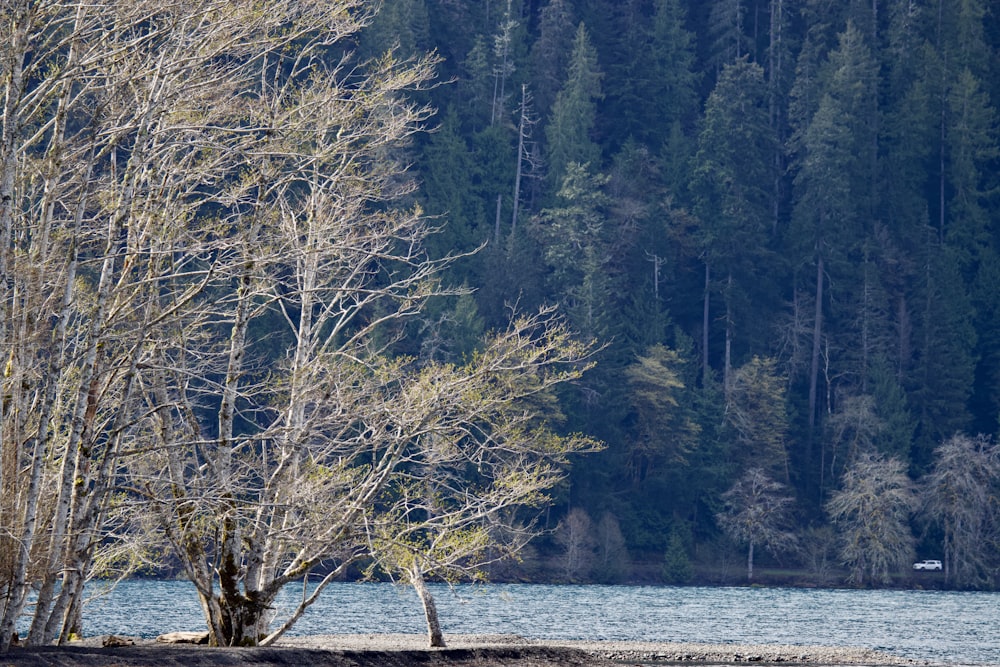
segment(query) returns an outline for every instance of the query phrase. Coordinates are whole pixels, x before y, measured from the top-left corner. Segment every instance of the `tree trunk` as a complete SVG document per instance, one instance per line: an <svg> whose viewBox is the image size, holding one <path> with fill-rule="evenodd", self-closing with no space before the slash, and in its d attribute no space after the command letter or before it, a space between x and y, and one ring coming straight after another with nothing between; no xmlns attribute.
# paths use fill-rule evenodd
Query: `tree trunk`
<svg viewBox="0 0 1000 667"><path fill-rule="evenodd" d="M709 374L709 350L708 352L709 338L710 306L710 265L706 260L705 267L705 277L703 299L703 310L702 355L702 382L703 386L707 385Z"/></svg>
<svg viewBox="0 0 1000 667"><path fill-rule="evenodd" d="M439 620L435 602L431 593L427 586L422 573L417 565L412 565L409 570L410 580L422 603L426 620L430 647L445 647L445 643Z"/></svg>
<svg viewBox="0 0 1000 667"><path fill-rule="evenodd" d="M817 257L817 270L813 335L811 358L809 394L809 409L808 424L811 433L816 424L817 395L822 333L822 316L824 280L824 266L822 254Z"/></svg>
<svg viewBox="0 0 1000 667"><path fill-rule="evenodd" d="M730 394L732 369L731 354L733 320L731 298L733 278L731 271L727 277L725 304L726 309L725 322L725 340L724 359L723 380L724 394L728 398Z"/></svg>
<svg viewBox="0 0 1000 667"><path fill-rule="evenodd" d="M495 221L495 240L498 250L501 246L500 244L501 234L500 230L501 228L501 217L502 195L498 194L497 197Z"/></svg>
<svg viewBox="0 0 1000 667"><path fill-rule="evenodd" d="M270 606L259 594L239 595L233 597L222 595L219 606L222 616L223 637L219 639L219 645L228 646L256 646L263 637L267 635L268 622L265 615Z"/></svg>
<svg viewBox="0 0 1000 667"><path fill-rule="evenodd" d="M755 544L752 538L749 543L748 551L747 564L748 581L752 581L753 577L753 572L754 552Z"/></svg>
<svg viewBox="0 0 1000 667"><path fill-rule="evenodd" d="M522 178L525 136L527 129L527 98L528 96L526 84L522 84L522 98L518 131L517 161L514 186L512 212L512 222L510 236L512 243L515 237L518 218L521 180Z"/></svg>
<svg viewBox="0 0 1000 667"><path fill-rule="evenodd" d="M217 605L208 607L219 612L221 618L216 622L209 622L210 627L220 628L222 637L216 636L212 642L222 646L256 646L261 638L266 636L269 623L266 614L274 597L261 590L251 590L250 583L244 580L241 565L241 531L232 515L223 519L220 551L222 556L217 572L220 592Z"/></svg>
<svg viewBox="0 0 1000 667"><path fill-rule="evenodd" d="M203 601L202 607L212 614L217 614L217 618L209 619L209 627L215 630L210 633L210 643L219 646L256 646L267 633L269 623L265 613L270 609L273 596L267 596L263 592L240 590L239 580L240 570L238 563L233 560L231 551L218 571L220 593L214 601Z"/></svg>
<svg viewBox="0 0 1000 667"><path fill-rule="evenodd" d="M772 0L770 4L770 20L768 56L769 112L771 126L778 140L773 156L774 177L773 181L772 224L772 234L776 234L779 222L782 181L782 151L778 146L782 146L784 134L780 117L782 107L780 100L783 66L782 50L783 8L783 0Z"/></svg>

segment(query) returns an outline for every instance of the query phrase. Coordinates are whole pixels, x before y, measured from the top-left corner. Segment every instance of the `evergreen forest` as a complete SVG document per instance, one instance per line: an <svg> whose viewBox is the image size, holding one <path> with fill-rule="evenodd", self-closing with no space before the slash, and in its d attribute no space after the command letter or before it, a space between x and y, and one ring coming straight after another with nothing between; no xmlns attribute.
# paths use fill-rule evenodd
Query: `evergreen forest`
<svg viewBox="0 0 1000 667"><path fill-rule="evenodd" d="M995 590L1000 586L1000 52L1000 10L985 0L98 0L10 0L0 14L0 478L0 654L30 617L27 645L63 643L80 633L88 580L145 575L184 577L198 596L213 646L272 644L339 578L390 579L414 586L425 609L431 646L444 644L429 581L897 586ZM282 619L273 612L280 591L301 582L303 594Z"/></svg>
<svg viewBox="0 0 1000 667"><path fill-rule="evenodd" d="M949 585L991 588L1000 583L1000 522L995 435L1000 413L1000 164L1000 13L986 0L480 0L389 0L357 44L362 56L439 54L442 84L419 94L437 110L432 131L418 137L407 154L420 187L412 196L441 228L428 242L435 253L470 253L450 267L447 278L473 294L434 303L402 343L408 354L462 360L481 333L502 326L510 311L555 303L577 337L597 342L596 366L558 394L562 429L599 438L604 451L575 458L569 478L556 491L545 524L556 531L534 542L520 563L493 576L574 581L737 581L753 573L753 557L770 568L795 571L805 581L882 585L910 577L913 558L944 559ZM868 526L864 515L883 509L895 525Z"/></svg>

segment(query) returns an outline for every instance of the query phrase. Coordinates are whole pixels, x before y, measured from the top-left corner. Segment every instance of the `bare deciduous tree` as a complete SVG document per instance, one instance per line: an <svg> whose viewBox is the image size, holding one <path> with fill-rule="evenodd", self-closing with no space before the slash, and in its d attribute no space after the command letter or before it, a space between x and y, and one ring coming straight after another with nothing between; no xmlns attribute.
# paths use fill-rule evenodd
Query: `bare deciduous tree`
<svg viewBox="0 0 1000 667"><path fill-rule="evenodd" d="M785 486L773 480L760 468L751 468L722 496L727 506L717 516L718 523L732 539L747 546L747 579L753 580L755 546L760 545L775 554L794 549L797 541L794 534L788 528L793 498L785 494Z"/></svg>
<svg viewBox="0 0 1000 667"><path fill-rule="evenodd" d="M922 511L929 523L940 526L943 534L942 544L945 576L946 580L960 586L982 586L990 583L990 555L994 552L997 527L994 519L997 509L996 486L1000 473L1000 447L987 436L981 435L974 437L957 433L935 449L934 469L921 481Z"/></svg>
<svg viewBox="0 0 1000 667"><path fill-rule="evenodd" d="M282 48L289 14L281 10L263 16L246 3L124 2L109 0L83 4L23 1L9 3L2 30L9 31L2 70L5 99L0 167L2 211L0 323L6 365L2 445L6 490L14 479L28 479L24 493L4 493L6 531L17 543L4 599L2 645L5 649L30 584L39 586L28 642L47 643L57 636L64 639L78 623L82 587L97 556L128 429L136 418L140 370L180 311L158 307L164 293L173 289L178 303L184 304L205 283L193 277L197 241L186 225L211 199L207 193L233 170L223 139L241 136L230 131L243 113L237 102L258 55Z"/></svg>
<svg viewBox="0 0 1000 667"><path fill-rule="evenodd" d="M417 413L407 419L422 426L400 459L399 469L363 517L372 552L384 568L400 573L416 589L424 605L431 647L445 645L431 594L423 582L431 574L449 580L485 578L482 568L490 561L514 556L539 531L518 510L540 509L548 500L546 492L563 477L569 454L593 450L597 445L592 439L577 435L562 437L552 431L547 419L541 419L528 403L549 394L556 385L579 376L582 369L578 364L588 348L573 342L565 328L549 324L543 316L516 319L506 331L495 335L464 365L430 364L420 369L409 384L404 404Z"/></svg>
<svg viewBox="0 0 1000 667"><path fill-rule="evenodd" d="M563 548L562 567L562 575L567 582L575 582L587 577L594 565L597 547L592 520L585 510L578 507L572 509L559 524L555 531L555 540Z"/></svg>
<svg viewBox="0 0 1000 667"><path fill-rule="evenodd" d="M397 497L417 475L423 451L443 443L460 450L451 468L490 464L487 486L465 489L471 502L453 512L471 522L505 500L507 485L530 490L518 499L540 500L568 453L593 446L587 438L553 436L519 402L585 370L589 352L545 312L516 320L467 367L428 366L392 356L401 323L419 312L429 297L455 295L437 277L453 258L430 259L421 244L431 229L419 211L396 204L412 190L399 150L430 114L407 97L433 81L434 59L355 61L342 44L368 22L374 4L359 0L295 0L291 2L102 0L78 5L18 0L3 24L3 123L0 143L0 342L3 360L0 483L5 548L2 630L4 649L32 584L39 588L29 642L65 641L79 622L83 587L96 562L138 563L142 554L100 553L111 528L131 537L143 532L146 548L171 547L197 590L214 644L269 643L286 631L330 580L370 549L372 529L406 517ZM268 616L270 603L285 584L306 577L321 562L329 573L276 628Z"/></svg>
<svg viewBox="0 0 1000 667"><path fill-rule="evenodd" d="M628 576L630 568L629 555L624 537L622 533L618 519L609 511L604 511L596 525L596 551L595 578L602 583L619 583Z"/></svg>
<svg viewBox="0 0 1000 667"><path fill-rule="evenodd" d="M848 467L843 476L840 490L834 493L826 504L827 513L839 532L841 562L850 569L849 581L858 585L890 583L893 572L910 563L913 555L913 539L908 521L915 507L916 496L913 483L907 475L903 463L894 458L886 459L878 455L861 454Z"/></svg>

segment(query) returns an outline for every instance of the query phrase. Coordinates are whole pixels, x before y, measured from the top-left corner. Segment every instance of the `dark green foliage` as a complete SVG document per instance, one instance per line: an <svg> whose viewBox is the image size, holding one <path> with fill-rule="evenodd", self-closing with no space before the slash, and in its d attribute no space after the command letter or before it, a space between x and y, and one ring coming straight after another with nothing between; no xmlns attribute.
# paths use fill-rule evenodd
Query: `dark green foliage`
<svg viewBox="0 0 1000 667"><path fill-rule="evenodd" d="M420 178L417 200L442 230L428 245L434 257L486 247L453 265L447 279L474 291L457 303L442 303L406 330L403 351L445 359L465 354L474 331L499 327L511 309L556 302L579 336L601 342L596 368L558 397L566 428L603 438L608 449L576 462L565 494L596 519L612 507L632 559L659 563L669 548L681 566L671 527L690 527L683 540L685 558L721 536L714 520L722 494L749 466L761 466L796 493L803 525L830 532L822 503L840 490L842 475L856 456L897 458L912 477L930 469L934 449L958 430L995 433L1000 419L1000 230L999 170L1000 20L986 0L943 0L939 3L791 0L523 0L419 0L392 0L359 46L365 55L399 44L401 56L430 47L443 55L442 74L454 81L425 94L441 110L437 132L420 138L409 155ZM518 99L522 83L535 101L531 145L518 156ZM834 580L829 549L810 556L816 576ZM519 168L517 232L512 234L515 181ZM619 578L594 569L586 577ZM278 345L261 331L261 345Z"/></svg>
<svg viewBox="0 0 1000 667"><path fill-rule="evenodd" d="M754 319L752 296L768 273L762 268L768 265L768 234L772 221L773 158L776 141L769 123L766 88L762 68L743 58L725 66L707 102L693 167L691 187L695 211L700 223L698 238L701 259L711 280L704 298L722 301L722 313L714 318L721 321L725 339L722 363L715 365L723 369L724 382L728 382L731 369L734 339L746 349L746 323Z"/></svg>
<svg viewBox="0 0 1000 667"><path fill-rule="evenodd" d="M550 181L556 192L566 177L570 163L587 165L596 170L600 168L601 151L593 136L596 125L596 101L602 97L601 84L603 76L598 66L597 56L585 26L581 22L574 39L572 52L565 81L553 104L550 121L546 127L546 137L548 144L548 164Z"/></svg>
<svg viewBox="0 0 1000 667"><path fill-rule="evenodd" d="M578 23L574 20L573 9L569 0L550 0L541 11L538 26L538 36L531 49L531 70L532 88L536 104L536 110L542 117L546 117L565 79L565 73Z"/></svg>
<svg viewBox="0 0 1000 667"><path fill-rule="evenodd" d="M962 284L957 264L948 250L932 247L921 293L920 320L917 330L918 358L914 376L914 387L911 393L918 426L913 453L913 464L921 470L930 463L931 450L956 432L966 430L971 422L968 403L973 387L976 360L974 356L977 334L973 326L973 312L969 297Z"/></svg>
<svg viewBox="0 0 1000 667"><path fill-rule="evenodd" d="M671 529L667 549L664 556L661 574L664 583L676 585L681 585L689 583L693 576L693 567L688 553L683 533L688 531L681 531L676 526Z"/></svg>
<svg viewBox="0 0 1000 667"><path fill-rule="evenodd" d="M748 4L747 0L712 0L709 4L708 16L707 35L710 46L710 54L707 62L716 69L720 69L724 66L747 55L750 48L749 42L745 28L746 24Z"/></svg>
<svg viewBox="0 0 1000 667"><path fill-rule="evenodd" d="M461 134L457 115L453 110L446 114L436 132L430 136L422 149L419 167L422 178L425 210L441 228L441 233L432 235L427 244L432 256L441 257L449 253L463 253L472 251L489 239L491 231L485 209L486 193L476 192L475 185L478 164L483 162L469 148ZM468 261L461 264L470 274L461 276L462 280L479 283L475 272L480 263Z"/></svg>
<svg viewBox="0 0 1000 667"><path fill-rule="evenodd" d="M979 361L976 371L976 377L971 406L975 423L972 433L996 433L1000 424L1000 352L1000 260L995 249L991 248L981 259L972 294L976 315L977 346L976 357Z"/></svg>
<svg viewBox="0 0 1000 667"><path fill-rule="evenodd" d="M382 7L369 27L361 35L361 53L367 57L376 57L387 51L394 50L402 57L409 58L422 54L432 48L430 37L430 20L425 0L384 0Z"/></svg>
<svg viewBox="0 0 1000 667"><path fill-rule="evenodd" d="M905 461L909 459L916 424L909 408L906 395L896 376L884 360L880 359L872 366L870 377L870 385L873 401L873 407L880 424L880 428L876 435L873 443L877 451L888 457Z"/></svg>
<svg viewBox="0 0 1000 667"><path fill-rule="evenodd" d="M586 164L571 162L566 166L566 175L558 195L560 206L543 210L531 223L531 234L545 248L544 259L549 271L549 294L562 304L570 321L584 338L606 339L607 329L606 313L610 296L607 268L609 258L609 233L606 222L606 211L609 201L603 190L607 177L590 173Z"/></svg>

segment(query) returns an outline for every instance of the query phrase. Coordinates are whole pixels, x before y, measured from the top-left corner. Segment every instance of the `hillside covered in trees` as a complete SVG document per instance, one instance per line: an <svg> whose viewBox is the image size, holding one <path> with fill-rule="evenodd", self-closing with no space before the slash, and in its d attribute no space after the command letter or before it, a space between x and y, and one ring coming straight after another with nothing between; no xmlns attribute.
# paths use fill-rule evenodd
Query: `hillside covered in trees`
<svg viewBox="0 0 1000 667"><path fill-rule="evenodd" d="M867 586L911 584L993 589L1000 580L1000 204L1000 15L984 0L755 1L751 0L282 0L14 0L0 14L2 110L0 169L0 653L30 615L29 645L64 641L78 630L87 580L143 573L181 575L193 583L214 645L273 643L336 577L390 577L420 592L434 640L429 578L671 583L775 580ZM283 587L301 582L304 594L285 618L272 618L272 604ZM943 573L915 573L913 559L941 559Z"/></svg>
<svg viewBox="0 0 1000 667"><path fill-rule="evenodd" d="M578 459L550 517L550 526L574 516L577 536L536 543L546 554L562 553L567 538L588 555L562 572L569 579L619 580L625 575L619 554L659 565L669 550L702 565L728 558L740 529L722 530L741 476L755 468L787 496L787 543L772 545L784 564L810 568L851 560L855 581L882 580L884 572L908 570L913 555L942 558L958 585L996 585L998 510L994 494L974 502L973 489L996 488L996 452L991 442L1000 414L1000 220L997 104L1000 100L1000 12L983 0L871 0L840 2L633 0L389 0L358 46L367 56L393 49L400 58L435 50L447 83L424 94L438 112L435 131L419 139L408 154L421 185L414 197L442 226L430 242L437 252L482 250L451 268L450 281L476 289L472 296L434 308L409 337L410 353L459 360L480 332L502 325L508 308L557 303L576 334L603 344L596 367L560 395L565 429L594 435L607 445L603 452ZM838 523L831 505L866 465L876 476L889 469L899 475L902 532L879 566L840 553L838 538L860 518L846 508ZM975 461L978 468L951 472L971 488L929 491L929 482ZM948 443L966 445L968 453L948 459ZM970 507L940 507L964 498Z"/></svg>

